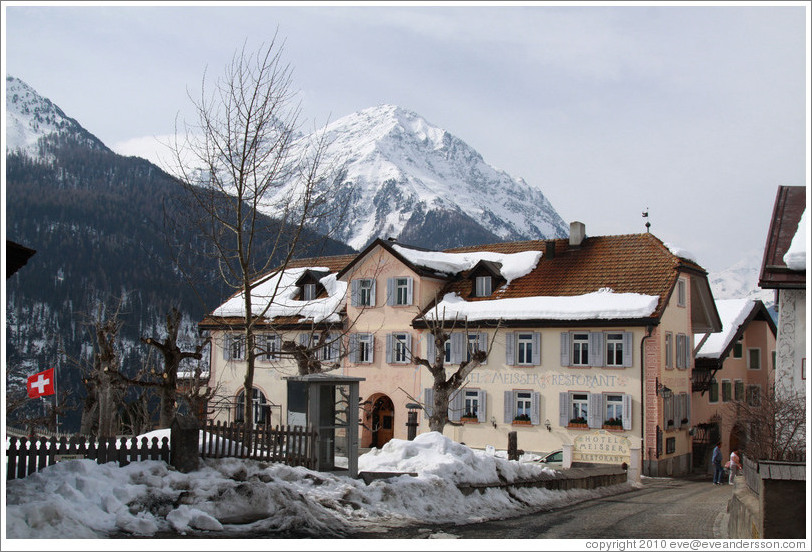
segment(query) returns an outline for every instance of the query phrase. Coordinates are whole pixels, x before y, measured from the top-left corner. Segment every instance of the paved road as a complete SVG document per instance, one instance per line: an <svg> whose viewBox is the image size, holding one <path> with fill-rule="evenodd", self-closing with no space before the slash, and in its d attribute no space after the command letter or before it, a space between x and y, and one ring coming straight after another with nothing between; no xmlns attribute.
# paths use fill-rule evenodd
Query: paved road
<svg viewBox="0 0 812 552"><path fill-rule="evenodd" d="M592 539L637 538L698 539L727 538L727 503L731 496L733 487L726 485L714 486L707 477L687 478L645 478L642 488L626 493L587 501L559 509L508 519L461 526L448 525L389 531L384 538L423 538L454 537L466 539Z"/></svg>

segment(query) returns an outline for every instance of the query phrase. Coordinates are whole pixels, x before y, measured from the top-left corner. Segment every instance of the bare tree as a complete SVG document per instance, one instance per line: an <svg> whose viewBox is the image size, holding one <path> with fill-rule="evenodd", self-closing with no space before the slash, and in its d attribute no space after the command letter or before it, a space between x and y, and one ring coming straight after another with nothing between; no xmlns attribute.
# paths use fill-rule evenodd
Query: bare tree
<svg viewBox="0 0 812 552"><path fill-rule="evenodd" d="M234 55L223 76L210 88L204 76L199 99L189 97L196 111L197 122L176 133L171 149L173 158L171 170L187 192L192 204L189 213L196 213L190 222L210 245L218 262L219 277L240 296L242 306L241 321L232 327L243 334L246 368L243 385L246 398L252 394L257 350L255 339L257 325L266 321L264 316L279 290L267 290L260 302L254 299L254 290L264 279L259 276L282 272L303 244L307 230L338 206L328 200L329 182L323 169L326 144L323 135L306 144L299 134L300 109L294 102L291 80L292 69L282 59L283 48L275 36L268 46L250 54L244 47ZM244 422L250 426L253 422L252 401L245 400Z"/></svg>
<svg viewBox="0 0 812 552"><path fill-rule="evenodd" d="M797 461L804 461L806 457L805 445L806 441L805 425L806 413L804 396L798 394L788 395L776 394L774 388L770 388L763 396L753 394L740 401L736 401L729 406L729 413L733 420L743 428L745 440L741 451L752 460Z"/></svg>
<svg viewBox="0 0 812 552"><path fill-rule="evenodd" d="M442 432L446 424L456 424L449 420L448 411L451 398L463 385L467 377L487 359L493 346L495 332L486 349L471 346L467 338L469 330L467 321L445 320L445 316L438 316L435 307L435 317L423 317L428 327L429 339L433 339L433 347L428 347L429 351L434 351L433 358L424 358L412 355L413 362L428 369L432 377L432 405L423 404L423 408L429 413L429 427L431 431ZM468 351L461 360L457 369L449 375L445 367L446 344L451 338L451 334L455 329L464 333L466 337L463 342Z"/></svg>
<svg viewBox="0 0 812 552"><path fill-rule="evenodd" d="M183 361L189 359L202 360L201 350L208 344L208 340L198 344L193 351L182 351L178 344L178 336L182 314L178 309L172 308L166 317L166 335L163 340L150 337L142 337L141 341L159 351L163 359L163 371L153 371L150 376L157 377L157 381L140 383L143 387L158 387L160 397L159 426L164 428L169 427L177 410L178 371Z"/></svg>

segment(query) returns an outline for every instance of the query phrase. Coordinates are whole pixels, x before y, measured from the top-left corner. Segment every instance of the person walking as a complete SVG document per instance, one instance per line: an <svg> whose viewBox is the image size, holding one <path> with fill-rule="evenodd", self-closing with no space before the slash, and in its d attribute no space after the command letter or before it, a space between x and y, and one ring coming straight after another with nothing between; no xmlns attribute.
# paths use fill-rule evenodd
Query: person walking
<svg viewBox="0 0 812 552"><path fill-rule="evenodd" d="M714 470L713 481L713 485L718 485L722 484L723 469L722 465L722 461L721 442L717 442L713 450L711 460L712 465Z"/></svg>
<svg viewBox="0 0 812 552"><path fill-rule="evenodd" d="M734 485L734 478L739 472L742 468L738 451L734 449L730 455L730 459L726 466L729 470L729 485Z"/></svg>

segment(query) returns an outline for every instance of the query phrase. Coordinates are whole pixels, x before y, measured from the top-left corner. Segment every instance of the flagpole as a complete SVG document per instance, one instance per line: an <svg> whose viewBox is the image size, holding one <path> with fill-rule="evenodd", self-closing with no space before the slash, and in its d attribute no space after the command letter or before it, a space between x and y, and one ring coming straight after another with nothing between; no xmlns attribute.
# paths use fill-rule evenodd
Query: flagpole
<svg viewBox="0 0 812 552"><path fill-rule="evenodd" d="M58 407L58 399L57 376L57 371L55 366L53 373L54 383L54 404L55 426L55 430L58 436L59 434Z"/></svg>

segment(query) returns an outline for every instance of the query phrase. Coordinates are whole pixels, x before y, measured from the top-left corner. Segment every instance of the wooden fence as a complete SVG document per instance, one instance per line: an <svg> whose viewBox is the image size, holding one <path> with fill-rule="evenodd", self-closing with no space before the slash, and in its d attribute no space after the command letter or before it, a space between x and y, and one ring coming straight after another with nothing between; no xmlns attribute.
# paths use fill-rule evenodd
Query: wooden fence
<svg viewBox="0 0 812 552"><path fill-rule="evenodd" d="M760 493L760 483L759 466L758 462L753 461L746 457L742 457L742 461L743 473L747 486L754 494L759 495Z"/></svg>
<svg viewBox="0 0 812 552"><path fill-rule="evenodd" d="M284 463L293 466L303 466L310 469L317 469L316 455L317 431L297 426L275 426L259 426L255 428L246 428L243 424L214 422L210 421L204 426L200 446L200 456L204 458L238 457L264 461Z"/></svg>
<svg viewBox="0 0 812 552"><path fill-rule="evenodd" d="M57 438L53 437L18 438L14 436L9 436L6 452L7 464L7 480L22 478L61 460L84 458L95 460L99 464L115 461L122 467L132 462L143 460L162 460L169 463L170 455L169 440L165 436L160 442L156 436L150 441L144 436L139 441L136 437L119 439L113 438L101 439L78 436Z"/></svg>

